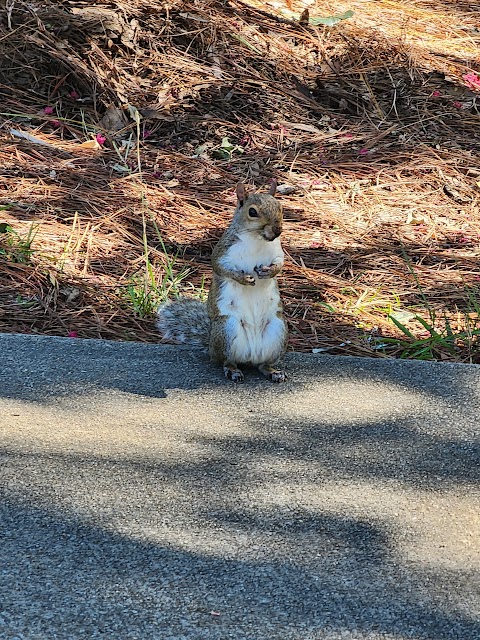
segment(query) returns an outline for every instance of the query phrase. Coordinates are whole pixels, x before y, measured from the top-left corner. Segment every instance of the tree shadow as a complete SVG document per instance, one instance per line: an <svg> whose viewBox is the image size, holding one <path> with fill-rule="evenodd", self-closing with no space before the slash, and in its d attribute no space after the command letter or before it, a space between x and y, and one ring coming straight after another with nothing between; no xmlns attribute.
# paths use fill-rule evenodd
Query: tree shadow
<svg viewBox="0 0 480 640"><path fill-rule="evenodd" d="M363 385L376 404L377 398L371 385L378 384L379 389L398 389L398 393L415 394L442 399L449 410L455 407L452 403L462 402L462 410L467 415L466 407L477 407L476 369L470 366L407 360L360 358L350 357L345 360L336 356L287 353L283 359L292 378L284 385L272 385L255 369L247 369L247 383L238 386L224 379L221 368L211 363L206 350L180 345L155 345L136 342L117 342L46 336L23 336L6 333L0 335L4 364L1 378L0 397L23 400L30 402L47 403L72 394L80 398L99 391L117 390L123 393L154 398L165 396L165 390L175 389L184 390L222 388L222 392L233 398L262 398L262 393L272 400L276 397L288 397L314 387L316 383L332 392L332 399L336 396L335 385L344 384L350 389L352 407L362 395Z"/></svg>
<svg viewBox="0 0 480 640"><path fill-rule="evenodd" d="M1 336L2 434L0 488L0 588L3 594L0 633L29 637L214 638L313 638L363 640L376 637L470 640L479 634L474 521L480 454L478 443L479 394L475 368L434 364L291 355L287 360L294 378L281 388L249 376L244 386L233 386L196 351L151 345Z"/></svg>
<svg viewBox="0 0 480 640"><path fill-rule="evenodd" d="M112 636L124 638L223 638L228 634L241 638L338 638L364 639L373 637L420 638L431 640L469 639L477 636L480 622L462 605L462 589L473 586L474 577L468 569L426 567L408 560L397 550L398 532L385 520L355 516L355 509L331 513L319 506L295 506L295 498L287 499L284 506L261 506L253 494L262 484L252 471L271 446L246 448L226 438L210 444L205 461L115 460L89 454L74 455L1 452L4 479L1 509L0 583L3 595L0 627L5 633L76 638ZM292 461L291 452L281 451L283 461ZM323 480L333 485L329 469L325 470ZM295 484L295 470L283 479ZM469 602L477 596L470 591Z"/></svg>

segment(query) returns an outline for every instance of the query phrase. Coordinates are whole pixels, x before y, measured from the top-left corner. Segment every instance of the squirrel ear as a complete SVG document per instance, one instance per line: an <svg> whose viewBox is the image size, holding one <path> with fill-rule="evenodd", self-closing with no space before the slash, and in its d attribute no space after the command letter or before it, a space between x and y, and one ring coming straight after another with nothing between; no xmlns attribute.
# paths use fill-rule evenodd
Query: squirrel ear
<svg viewBox="0 0 480 640"><path fill-rule="evenodd" d="M239 182L236 187L236 192L239 204L242 206L246 197L246 192L245 187L243 183Z"/></svg>
<svg viewBox="0 0 480 640"><path fill-rule="evenodd" d="M272 179L271 185L268 193L273 196L274 196L276 191L277 185L277 181L274 179Z"/></svg>

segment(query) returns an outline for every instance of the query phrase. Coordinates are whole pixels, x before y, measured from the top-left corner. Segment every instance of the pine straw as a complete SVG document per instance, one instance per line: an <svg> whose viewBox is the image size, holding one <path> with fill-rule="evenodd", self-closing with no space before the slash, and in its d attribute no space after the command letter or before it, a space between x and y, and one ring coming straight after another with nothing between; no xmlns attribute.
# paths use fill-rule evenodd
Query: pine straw
<svg viewBox="0 0 480 640"><path fill-rule="evenodd" d="M310 15L328 15L354 9L355 17L332 28L303 27L286 19L278 7L252 2L203 0L170 4L139 0L127 4L111 2L91 11L92 2L15 2L10 18L0 9L0 56L11 62L0 69L2 169L0 179L2 218L22 237L35 224L34 254L25 264L0 257L0 330L159 342L152 318L137 318L125 290L136 274L144 274L143 225L145 220L149 254L157 281L162 282L168 261L176 255L175 269L190 268L186 293L210 282L209 252L230 219L234 203L233 187L241 179L260 187L273 178L295 188L294 194L282 196L286 221L283 241L288 258L281 283L291 334L290 348L305 351L320 349L354 355L386 355L375 347L382 336L401 336L387 312L409 309L443 329L446 318L454 332L479 323L471 304L479 290L480 187L478 92L469 89L461 76L479 68L476 16L466 3L444 2L440 11L434 2L363 2L310 4ZM438 348L439 358L477 362L477 344L458 342L455 352ZM223 160L214 157L225 137L245 150ZM101 131L108 137L103 151L82 150L79 145ZM117 170L123 162L115 150L124 138L134 143L127 160L129 173ZM51 146L39 146L11 135L11 128L30 133ZM140 141L136 139L136 124L126 105L132 105L142 114ZM407 327L420 338L423 327L414 321ZM117 122L102 120L108 106ZM402 354L400 346L388 354Z"/></svg>

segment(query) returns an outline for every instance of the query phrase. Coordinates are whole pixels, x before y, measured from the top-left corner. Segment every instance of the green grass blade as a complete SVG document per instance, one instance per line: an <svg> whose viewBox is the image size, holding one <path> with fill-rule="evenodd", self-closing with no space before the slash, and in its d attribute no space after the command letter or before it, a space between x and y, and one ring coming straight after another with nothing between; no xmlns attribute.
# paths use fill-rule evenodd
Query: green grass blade
<svg viewBox="0 0 480 640"><path fill-rule="evenodd" d="M389 314L389 318L395 325L400 330L406 335L410 338L415 339L415 337L410 330L393 316Z"/></svg>

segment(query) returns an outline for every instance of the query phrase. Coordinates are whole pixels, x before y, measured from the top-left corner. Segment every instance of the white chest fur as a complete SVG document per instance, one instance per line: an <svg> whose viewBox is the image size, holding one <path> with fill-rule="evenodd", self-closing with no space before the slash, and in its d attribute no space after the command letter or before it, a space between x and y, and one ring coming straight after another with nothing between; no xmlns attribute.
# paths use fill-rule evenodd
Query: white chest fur
<svg viewBox="0 0 480 640"><path fill-rule="evenodd" d="M256 266L275 264L283 264L284 255L278 238L271 242L260 239L245 238L240 237L238 242L231 246L222 261L225 267L242 271L255 277L255 286L243 285L229 279L222 282L218 304L218 310L226 319L227 342L230 346L230 356L233 361L239 363L249 362L253 364L274 363L282 353L286 328L283 319L277 316L281 307L280 298L276 279L259 279L254 270Z"/></svg>
<svg viewBox="0 0 480 640"><path fill-rule="evenodd" d="M242 270L246 273L255 275L254 270L255 266L274 264L283 264L284 256L279 237L270 242L265 240L259 236L253 236L253 234L246 233L239 236L238 241L233 244L228 250L222 260L225 267L237 270Z"/></svg>

